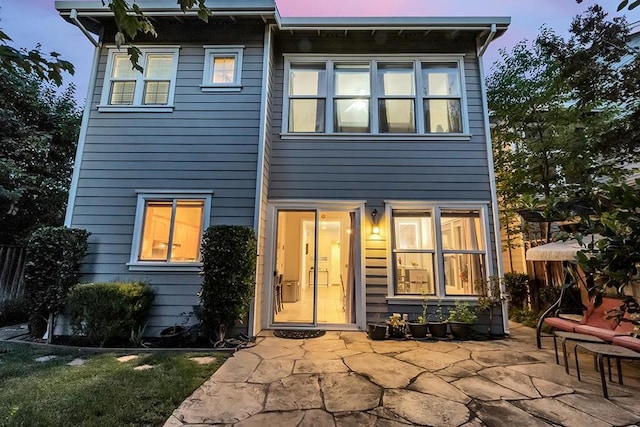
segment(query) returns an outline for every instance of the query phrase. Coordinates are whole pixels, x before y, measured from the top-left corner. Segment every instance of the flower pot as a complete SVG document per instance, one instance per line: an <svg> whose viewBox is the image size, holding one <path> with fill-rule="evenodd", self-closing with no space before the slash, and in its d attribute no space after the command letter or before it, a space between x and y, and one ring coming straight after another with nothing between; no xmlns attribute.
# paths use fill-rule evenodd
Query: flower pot
<svg viewBox="0 0 640 427"><path fill-rule="evenodd" d="M425 323L413 322L409 322L408 325L410 333L413 338L425 338L427 334L427 324Z"/></svg>
<svg viewBox="0 0 640 427"><path fill-rule="evenodd" d="M428 325L429 331L433 338L445 338L447 335L447 323L443 322L429 322Z"/></svg>
<svg viewBox="0 0 640 427"><path fill-rule="evenodd" d="M385 324L368 324L368 330L367 334L370 339L375 340L384 340L386 336L386 332L387 328Z"/></svg>
<svg viewBox="0 0 640 427"><path fill-rule="evenodd" d="M401 338L405 338L406 334L405 325L392 325L388 324L388 329L389 337L398 339Z"/></svg>
<svg viewBox="0 0 640 427"><path fill-rule="evenodd" d="M462 340L468 340L472 338L473 332L473 324L467 323L453 322L449 322L452 334L455 339Z"/></svg>

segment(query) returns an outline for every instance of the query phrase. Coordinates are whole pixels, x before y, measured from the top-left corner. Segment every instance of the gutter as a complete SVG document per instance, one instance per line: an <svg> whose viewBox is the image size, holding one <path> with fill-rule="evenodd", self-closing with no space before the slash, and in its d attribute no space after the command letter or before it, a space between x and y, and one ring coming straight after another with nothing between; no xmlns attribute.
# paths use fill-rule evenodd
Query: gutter
<svg viewBox="0 0 640 427"><path fill-rule="evenodd" d="M485 42L480 48L478 52L478 57L482 57L486 51L486 50L491 42L494 38L497 32L497 28L496 24L491 24L491 28L488 36L486 41Z"/></svg>
<svg viewBox="0 0 640 427"><path fill-rule="evenodd" d="M72 9L69 16L70 20L75 24L96 48L99 47L99 42L93 38L93 36L79 20L78 18L78 14L77 9Z"/></svg>

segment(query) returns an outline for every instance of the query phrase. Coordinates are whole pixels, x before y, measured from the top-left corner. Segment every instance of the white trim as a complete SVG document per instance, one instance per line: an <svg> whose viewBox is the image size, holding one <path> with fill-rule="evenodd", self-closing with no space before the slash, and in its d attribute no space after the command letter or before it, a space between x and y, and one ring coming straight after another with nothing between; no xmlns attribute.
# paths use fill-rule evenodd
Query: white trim
<svg viewBox="0 0 640 427"><path fill-rule="evenodd" d="M79 178L86 139L88 131L88 123L91 111L96 83L100 56L100 47L94 48L94 56L87 91L87 95L85 103L79 135L70 188L69 192L64 224L67 227L71 227L72 223Z"/></svg>
<svg viewBox="0 0 640 427"><path fill-rule="evenodd" d="M489 277L493 275L493 258L491 254L490 235L488 217L489 201L442 201L438 202L432 201L384 201L385 205L386 227L389 242L387 246L387 301L391 304L416 304L421 303L423 297L400 294L396 295L395 284L395 266L393 262L393 258L395 243L393 233L393 210L430 210L432 217L432 234L434 238L434 248L427 250L410 250L401 252L432 253L434 260L434 290L436 294L430 298L449 300L463 300L476 301L479 296L471 295L447 295L444 277L443 264L444 254L477 254L484 255L486 266L485 274ZM483 237L484 249L472 250L443 250L441 219L441 210L460 210L462 209L478 210L480 217L481 228L480 233Z"/></svg>
<svg viewBox="0 0 640 427"><path fill-rule="evenodd" d="M200 87L203 92L227 91L241 91L242 86L243 53L245 45L203 45L205 51L204 55L203 78L202 83ZM233 82L229 83L212 83L213 73L213 61L217 56L222 56L226 57L230 56L234 57L234 75Z"/></svg>
<svg viewBox="0 0 640 427"><path fill-rule="evenodd" d="M103 81L102 93L98 107L98 111L103 112L169 112L173 111L173 102L175 94L179 54L179 46L162 46L155 45L151 46L140 47L141 52L139 63L141 67L146 68L147 61L150 54L170 54L173 58L171 74L169 77L169 90L167 98L167 104L152 104L148 105L144 104L144 89L146 81L145 73L135 71L135 78L130 78L131 81L135 81L135 89L132 104L110 104L111 87L114 59L116 55L126 55L126 50L115 48L117 47L109 47L107 61Z"/></svg>
<svg viewBox="0 0 640 427"><path fill-rule="evenodd" d="M467 85L464 67L464 54L403 54L382 56L359 54L353 55L293 54L283 53L284 69L282 97L281 139L318 139L327 137L352 140L355 138L368 139L372 138L388 140L400 139L415 140L471 140L467 96ZM386 62L409 62L413 64L415 91L414 95L405 97L414 101L415 133L406 133L380 132L378 101L385 98L378 95L377 64ZM369 66L370 86L369 99L369 126L370 132L358 133L336 132L334 127L333 101L344 97L335 97L334 85L335 62L344 63L361 63L366 62ZM318 63L319 61L325 64L326 85L324 94L320 93L316 96L306 96L301 99L324 99L325 128L323 133L309 132L289 132L289 121L290 100L301 98L289 96L289 77L292 64ZM461 93L457 96L426 96L422 90L422 63L448 62L457 64L457 76ZM461 132L426 132L423 102L431 99L460 100Z"/></svg>
<svg viewBox="0 0 640 427"><path fill-rule="evenodd" d="M206 230L210 222L213 190L164 190L134 190L137 195L136 212L134 222L130 259L127 265L130 271L199 271L202 265L201 261L184 263L153 261L139 261L138 256L140 250L144 220L146 201L156 199L165 200L175 200L179 199L196 200L203 200L204 202L202 217L202 233Z"/></svg>
<svg viewBox="0 0 640 427"><path fill-rule="evenodd" d="M488 104L485 79L483 65L483 57L479 55L478 59L480 74L481 95L484 112L484 123L486 142L486 147L491 195L491 205L493 221L494 241L496 254L497 270L497 277L503 277L503 267L501 237L501 233L499 217L499 209L497 197L497 191L492 146L491 130L489 121ZM508 311L508 302L503 299L502 304L503 327L505 334L509 334ZM506 292L504 281L500 280L500 285L502 294Z"/></svg>
<svg viewBox="0 0 640 427"><path fill-rule="evenodd" d="M256 236L256 241L260 244L262 236L260 230L260 225L262 218L262 206L265 195L263 191L263 179L265 172L266 140L268 132L271 130L267 128L267 111L266 104L269 97L269 78L271 71L271 49L272 29L275 25L266 25L265 29L263 47L263 64L262 85L260 105L260 121L259 126L260 132L258 142L258 153L256 173L256 192L254 210L254 219L253 226ZM257 309L264 310L264 303L260 308L255 303L255 299L259 292L264 296L263 290L265 282L256 275L256 285L254 289L253 309L249 313L248 327L249 329L248 333L250 337L261 330L260 318L256 314ZM260 256L260 249L258 245L258 256ZM263 263L263 271L267 265ZM261 288L257 285L262 282Z"/></svg>

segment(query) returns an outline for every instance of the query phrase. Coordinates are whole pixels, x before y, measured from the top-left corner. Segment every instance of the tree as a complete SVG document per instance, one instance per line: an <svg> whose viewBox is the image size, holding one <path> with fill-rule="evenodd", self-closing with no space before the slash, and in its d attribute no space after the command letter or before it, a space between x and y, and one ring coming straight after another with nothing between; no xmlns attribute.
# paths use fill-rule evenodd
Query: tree
<svg viewBox="0 0 640 427"><path fill-rule="evenodd" d="M636 0L632 1L629 5L629 0L624 0L619 3L618 8L617 10L620 11L626 8L628 8L628 10L632 10L639 6L640 6L640 0ZM576 4L577 2L579 4L583 2L583 0L576 0Z"/></svg>
<svg viewBox="0 0 640 427"><path fill-rule="evenodd" d="M617 107L624 101L630 106L628 94L637 89L639 83L620 77L626 72L637 77L637 61L621 67L620 62L627 52L625 41L628 30L623 17L608 21L600 6L593 6L584 15L575 19L570 28L571 38L565 40L545 28L531 45L521 41L509 52L501 50L501 61L495 64L488 80L488 99L494 125L492 130L498 194L508 211L517 211L540 224L540 237L548 242L552 237L552 223L577 213L601 183L624 174L623 165L638 156L636 144L628 141L630 123L622 108Z"/></svg>
<svg viewBox="0 0 640 427"><path fill-rule="evenodd" d="M59 94L52 85L42 80L38 75L0 69L0 225L0 244L17 244L33 229L43 225L62 225L80 123L81 114L74 98L74 86Z"/></svg>

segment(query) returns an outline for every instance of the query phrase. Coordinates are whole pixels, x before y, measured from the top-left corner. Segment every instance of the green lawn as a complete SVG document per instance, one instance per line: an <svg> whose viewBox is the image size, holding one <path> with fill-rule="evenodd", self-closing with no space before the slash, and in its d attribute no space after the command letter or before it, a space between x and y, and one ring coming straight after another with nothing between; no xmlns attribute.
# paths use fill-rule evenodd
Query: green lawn
<svg viewBox="0 0 640 427"><path fill-rule="evenodd" d="M213 373L225 361L226 354L215 353L216 362L206 365L199 365L188 358L204 354L164 353L140 354L138 359L123 363L115 359L122 354L81 354L70 352L56 352L19 344L0 343L0 426L161 426L175 408ZM35 362L34 358L57 353L58 358L44 363ZM73 367L65 365L77 357L85 359L85 365ZM136 371L132 368L145 364L154 365L153 369Z"/></svg>

